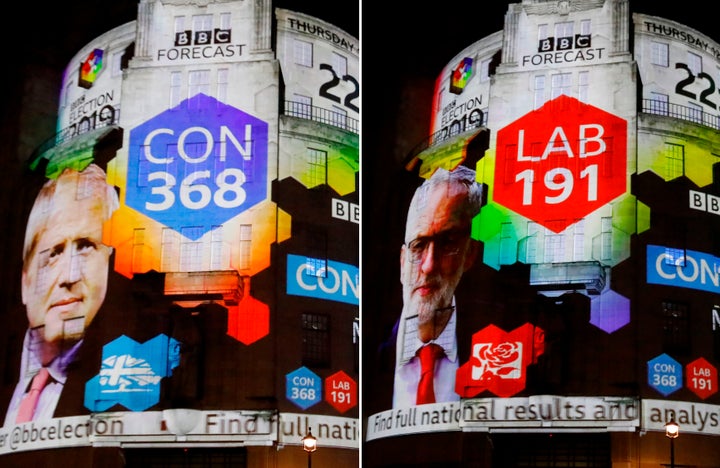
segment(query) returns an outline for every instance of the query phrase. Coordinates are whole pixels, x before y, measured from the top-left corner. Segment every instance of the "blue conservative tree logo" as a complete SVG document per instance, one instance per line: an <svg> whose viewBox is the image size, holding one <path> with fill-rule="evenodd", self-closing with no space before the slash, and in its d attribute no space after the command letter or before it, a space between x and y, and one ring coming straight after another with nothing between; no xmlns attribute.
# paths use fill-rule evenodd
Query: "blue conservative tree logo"
<svg viewBox="0 0 720 468"><path fill-rule="evenodd" d="M173 369L179 364L180 354L180 342L165 335L161 334L142 344L123 335L103 347L102 365L99 374L87 381L85 391L85 407L94 412L103 412L117 403L133 411L143 411L159 402L161 378L171 375Z"/></svg>

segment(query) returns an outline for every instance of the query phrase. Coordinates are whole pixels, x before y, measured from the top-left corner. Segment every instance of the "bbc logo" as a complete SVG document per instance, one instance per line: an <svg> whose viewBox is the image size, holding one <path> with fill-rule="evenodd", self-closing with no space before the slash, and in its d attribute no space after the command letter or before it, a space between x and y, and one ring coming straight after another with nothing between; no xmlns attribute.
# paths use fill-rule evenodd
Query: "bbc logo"
<svg viewBox="0 0 720 468"><path fill-rule="evenodd" d="M568 37L550 37L540 40L538 46L538 53L557 51L563 51L567 50L587 48L591 47L591 35L581 35L577 35Z"/></svg>
<svg viewBox="0 0 720 468"><path fill-rule="evenodd" d="M358 204L332 198L332 217L348 221L359 224L360 222L360 209Z"/></svg>
<svg viewBox="0 0 720 468"><path fill-rule="evenodd" d="M230 43L231 39L231 30L227 29L215 29L211 31L184 31L176 33L174 46L179 47L197 45L224 44Z"/></svg>
<svg viewBox="0 0 720 468"><path fill-rule="evenodd" d="M715 214L720 216L720 197L692 190L689 190L689 204L690 208Z"/></svg>

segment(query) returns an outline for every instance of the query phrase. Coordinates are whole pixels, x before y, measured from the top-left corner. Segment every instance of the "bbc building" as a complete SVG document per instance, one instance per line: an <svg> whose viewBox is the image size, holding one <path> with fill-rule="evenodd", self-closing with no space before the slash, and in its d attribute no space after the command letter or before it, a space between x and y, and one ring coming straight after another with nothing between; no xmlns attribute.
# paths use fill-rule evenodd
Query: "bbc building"
<svg viewBox="0 0 720 468"><path fill-rule="evenodd" d="M4 422L0 430L0 466L213 466L258 467L303 466L312 462L359 467L360 424L359 408L359 39L319 18L273 6L271 1L138 1L137 19L120 25L91 40L68 62L59 91L56 133L27 159L13 197L23 217L11 239L17 239L4 292L0 394ZM24 400L42 388L33 406Z"/></svg>
<svg viewBox="0 0 720 468"><path fill-rule="evenodd" d="M628 0L524 1L509 4L502 30L479 39L450 58L435 80L430 131L398 169L383 218L392 253L363 261L363 465L369 467L681 467L720 467L720 394L718 390L720 340L720 45L706 34L669 19L631 12ZM462 171L472 173L481 199L462 232L448 212L424 211L437 204L432 187L419 188L425 180ZM434 368L434 401L425 402L416 391L421 370L422 331L445 351ZM420 297L457 281L457 287L433 308ZM448 227L433 225L426 219L448 219ZM373 294L368 293L367 277L373 277ZM454 186L439 185L449 194Z"/></svg>

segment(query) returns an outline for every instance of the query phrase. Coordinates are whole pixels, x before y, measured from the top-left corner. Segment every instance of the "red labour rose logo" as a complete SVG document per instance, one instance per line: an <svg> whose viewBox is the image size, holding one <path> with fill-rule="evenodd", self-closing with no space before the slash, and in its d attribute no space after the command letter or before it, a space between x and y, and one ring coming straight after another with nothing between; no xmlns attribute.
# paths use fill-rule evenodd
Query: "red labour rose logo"
<svg viewBox="0 0 720 468"><path fill-rule="evenodd" d="M496 159L493 200L557 233L626 192L627 188L627 121L612 114L568 96L562 95L521 117L498 132L496 147Z"/></svg>
<svg viewBox="0 0 720 468"><path fill-rule="evenodd" d="M486 327L472 336L470 359L458 369L456 377L456 392L463 398L472 398L486 389L499 397L509 397L525 389L526 375L526 367L537 362L537 358L544 352L544 330L527 323L508 333L493 325Z"/></svg>
<svg viewBox="0 0 720 468"><path fill-rule="evenodd" d="M481 343L473 345L472 355L471 359L475 363L472 369L472 376L473 380L484 381L492 380L495 376L500 376L504 378L516 378L521 375L521 371L520 367L522 354L522 342L517 342L513 343L505 342L496 345L492 343Z"/></svg>

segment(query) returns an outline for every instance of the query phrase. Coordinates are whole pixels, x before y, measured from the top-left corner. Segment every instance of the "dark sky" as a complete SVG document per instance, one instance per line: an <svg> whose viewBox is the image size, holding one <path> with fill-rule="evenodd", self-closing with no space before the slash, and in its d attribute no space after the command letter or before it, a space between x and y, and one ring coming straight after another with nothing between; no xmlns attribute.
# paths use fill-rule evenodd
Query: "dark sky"
<svg viewBox="0 0 720 468"><path fill-rule="evenodd" d="M420 2L407 0L394 0L391 7L394 14L387 11L375 12L368 5L363 10L361 46L364 73L372 75L390 66L395 73L430 73L434 78L452 57L471 44L489 34L503 29L504 17L510 3L521 3L502 0L491 0L471 2L462 5L456 2L436 2L425 8L419 7ZM720 32L717 17L709 7L709 3L692 0L681 2L663 2L656 0L630 0L630 11L671 19L691 27L720 42Z"/></svg>
<svg viewBox="0 0 720 468"><path fill-rule="evenodd" d="M18 12L12 16L33 18L28 27L20 33L14 28L4 28L4 44L21 53L17 59L24 61L43 61L50 63L65 65L78 50L98 36L110 29L136 19L139 0L78 0L71 2L45 2L40 6L33 2L21 2L17 4ZM359 32L359 4L350 2L335 2L328 0L275 0L273 6L306 13L338 26L358 38Z"/></svg>

